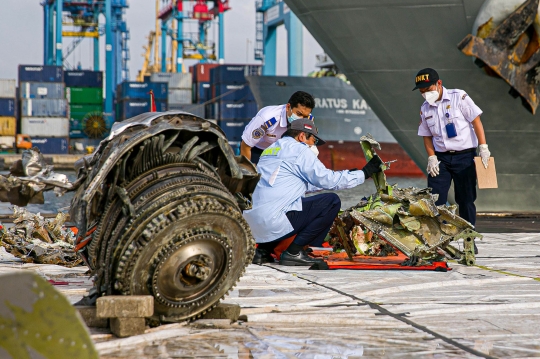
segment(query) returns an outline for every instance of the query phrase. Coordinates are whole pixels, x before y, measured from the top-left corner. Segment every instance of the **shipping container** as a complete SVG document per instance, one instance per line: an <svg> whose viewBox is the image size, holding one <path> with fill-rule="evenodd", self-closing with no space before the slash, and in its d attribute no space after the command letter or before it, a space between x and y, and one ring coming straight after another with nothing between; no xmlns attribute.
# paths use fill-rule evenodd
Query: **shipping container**
<svg viewBox="0 0 540 359"><path fill-rule="evenodd" d="M151 89L154 94L154 98L157 100L167 100L168 86L166 83L151 83L129 82L124 82L119 84L117 88L117 98L121 100L130 99L149 99L150 97L149 93Z"/></svg>
<svg viewBox="0 0 540 359"><path fill-rule="evenodd" d="M67 137L32 137L32 146L38 147L42 154L68 154L69 150L69 141Z"/></svg>
<svg viewBox="0 0 540 359"><path fill-rule="evenodd" d="M42 82L21 82L19 86L19 90L20 98L33 99L61 99L65 98L65 92L63 83Z"/></svg>
<svg viewBox="0 0 540 359"><path fill-rule="evenodd" d="M70 131L73 130L83 130L83 122L84 124L83 118L70 118L69 121L69 127Z"/></svg>
<svg viewBox="0 0 540 359"><path fill-rule="evenodd" d="M204 105L196 104L185 104L181 105L175 104L169 104L169 111L181 111L193 114L194 115L203 118L205 118L205 107Z"/></svg>
<svg viewBox="0 0 540 359"><path fill-rule="evenodd" d="M86 138L88 137L85 132L81 129L72 129L70 128L69 134L69 138L75 138L77 139Z"/></svg>
<svg viewBox="0 0 540 359"><path fill-rule="evenodd" d="M87 104L70 104L69 109L70 107L70 112L82 113L97 112L95 111L103 112L103 105Z"/></svg>
<svg viewBox="0 0 540 359"><path fill-rule="evenodd" d="M65 97L70 104L92 104L103 105L103 89L98 87L94 88L86 87L66 87Z"/></svg>
<svg viewBox="0 0 540 359"><path fill-rule="evenodd" d="M221 101L215 103L214 106L215 107L213 115L217 118L221 120L228 120L239 119L252 118L257 114L258 110L257 104L255 101L247 102L235 102Z"/></svg>
<svg viewBox="0 0 540 359"><path fill-rule="evenodd" d="M193 85L195 89L194 94L195 95L194 102L198 103L202 103L207 101L211 99L211 87L210 83L197 83Z"/></svg>
<svg viewBox="0 0 540 359"><path fill-rule="evenodd" d="M191 89L192 85L192 75L189 73L153 73L150 78L150 82L157 83L167 83L169 89L174 88Z"/></svg>
<svg viewBox="0 0 540 359"><path fill-rule="evenodd" d="M16 132L16 118L14 117L10 117L0 116L0 136L15 136Z"/></svg>
<svg viewBox="0 0 540 359"><path fill-rule="evenodd" d="M12 79L0 79L0 98L15 98L16 96L16 80Z"/></svg>
<svg viewBox="0 0 540 359"><path fill-rule="evenodd" d="M0 116L3 116L16 117L16 102L15 98L0 98Z"/></svg>
<svg viewBox="0 0 540 359"><path fill-rule="evenodd" d="M68 117L68 109L67 100L63 99L21 99L21 117Z"/></svg>
<svg viewBox="0 0 540 359"><path fill-rule="evenodd" d="M69 119L60 117L21 117L21 133L28 135L33 138L34 136L41 137L68 137L69 133Z"/></svg>
<svg viewBox="0 0 540 359"><path fill-rule="evenodd" d="M90 114L97 113L103 113L103 111L93 111L89 112L70 112L69 116L70 120L75 121L81 121Z"/></svg>
<svg viewBox="0 0 540 359"><path fill-rule="evenodd" d="M205 105L205 118L208 118L217 119L217 112L218 104L216 103L210 103Z"/></svg>
<svg viewBox="0 0 540 359"><path fill-rule="evenodd" d="M77 70L79 71L64 71L64 75L65 83L66 87L103 87L103 72L99 71Z"/></svg>
<svg viewBox="0 0 540 359"><path fill-rule="evenodd" d="M168 102L170 105L173 104L191 104L192 102L192 93L191 89L183 89L169 88L168 98Z"/></svg>
<svg viewBox="0 0 540 359"><path fill-rule="evenodd" d="M247 119L223 120L218 121L218 124L226 135L228 141L239 142L243 139L241 137L247 124L251 121L251 118Z"/></svg>
<svg viewBox="0 0 540 359"><path fill-rule="evenodd" d="M246 83L245 76L254 76L261 75L261 65L219 65L216 67L211 69L210 74L210 82L214 84L222 83L233 84L242 84Z"/></svg>
<svg viewBox="0 0 540 359"><path fill-rule="evenodd" d="M123 100L117 104L117 108L116 117L119 121L125 120L143 113L150 112L150 100ZM156 101L156 108L157 112L163 112L167 111L167 101Z"/></svg>
<svg viewBox="0 0 540 359"><path fill-rule="evenodd" d="M234 101L238 102L249 101L255 101L253 94L248 85L244 84L216 84L212 86L212 98L219 98L219 101Z"/></svg>
<svg viewBox="0 0 540 359"><path fill-rule="evenodd" d="M33 65L19 65L18 70L18 76L19 82L55 82L64 83L64 72L62 66L55 66Z"/></svg>
<svg viewBox="0 0 540 359"><path fill-rule="evenodd" d="M210 82L210 70L218 66L218 64L204 64L198 63L190 68L190 72L192 73L192 78L194 83L205 82Z"/></svg>

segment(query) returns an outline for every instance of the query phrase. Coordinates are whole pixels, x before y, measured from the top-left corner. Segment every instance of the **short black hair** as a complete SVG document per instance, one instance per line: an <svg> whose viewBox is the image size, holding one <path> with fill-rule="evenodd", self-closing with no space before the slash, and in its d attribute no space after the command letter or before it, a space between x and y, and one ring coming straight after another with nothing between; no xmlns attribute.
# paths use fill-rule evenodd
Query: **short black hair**
<svg viewBox="0 0 540 359"><path fill-rule="evenodd" d="M295 130L290 128L288 128L284 134L283 133L282 138L286 137L290 137L295 138L301 134L301 133L305 133L306 134L306 138L309 139L311 135L312 136L314 136L310 133L299 130Z"/></svg>
<svg viewBox="0 0 540 359"><path fill-rule="evenodd" d="M315 101L312 95L306 92L302 91L298 91L294 93L293 93L288 102L291 106L291 108L296 108L299 104L306 107L310 109L314 109L315 107Z"/></svg>

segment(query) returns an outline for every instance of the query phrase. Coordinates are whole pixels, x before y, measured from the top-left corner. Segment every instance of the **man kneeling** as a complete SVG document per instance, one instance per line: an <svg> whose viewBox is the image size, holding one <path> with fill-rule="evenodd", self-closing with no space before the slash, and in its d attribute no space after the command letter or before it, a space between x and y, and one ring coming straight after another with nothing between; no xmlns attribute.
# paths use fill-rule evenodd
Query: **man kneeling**
<svg viewBox="0 0 540 359"><path fill-rule="evenodd" d="M374 173L379 172L382 162L377 155L361 170L332 171L326 168L310 148L325 143L318 135L318 131L313 122L307 119L300 119L291 123L281 139L276 142L262 152L257 168L261 176L252 197L253 208L244 212L244 217L249 224L258 245L253 263L260 264L274 261L270 254L281 242L297 235L292 242L280 256L280 265L309 266L320 260L308 256L304 248L308 246L320 247L341 207L341 201L335 193L328 193L305 197L306 191L321 190L334 190L352 188L361 184Z"/></svg>

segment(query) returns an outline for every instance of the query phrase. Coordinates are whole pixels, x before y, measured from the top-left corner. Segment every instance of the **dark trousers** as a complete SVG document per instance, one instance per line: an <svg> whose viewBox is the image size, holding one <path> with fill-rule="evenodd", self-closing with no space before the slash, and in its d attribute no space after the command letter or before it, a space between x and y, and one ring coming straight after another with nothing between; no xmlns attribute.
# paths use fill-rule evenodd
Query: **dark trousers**
<svg viewBox="0 0 540 359"><path fill-rule="evenodd" d="M440 195L435 205L442 205L447 203L448 192L452 181L454 182L455 200L459 207L459 215L466 220L475 226L476 216L476 208L474 202L477 198L476 189L476 171L474 161L475 151L457 154L436 152L437 157L440 162L439 167L439 175L433 177L428 174L428 187L433 188L433 193Z"/></svg>
<svg viewBox="0 0 540 359"><path fill-rule="evenodd" d="M339 196L333 193L326 193L302 198L302 211L289 211L286 214L290 222L293 227L293 231L280 238L270 242L259 244L259 248L263 248L271 251L279 242L296 234L296 237L292 243L302 246L308 245L316 247L322 246L323 242L331 227L341 207L341 202Z"/></svg>
<svg viewBox="0 0 540 359"><path fill-rule="evenodd" d="M251 152L251 162L255 164L257 164L263 151L263 150L256 147L252 147Z"/></svg>

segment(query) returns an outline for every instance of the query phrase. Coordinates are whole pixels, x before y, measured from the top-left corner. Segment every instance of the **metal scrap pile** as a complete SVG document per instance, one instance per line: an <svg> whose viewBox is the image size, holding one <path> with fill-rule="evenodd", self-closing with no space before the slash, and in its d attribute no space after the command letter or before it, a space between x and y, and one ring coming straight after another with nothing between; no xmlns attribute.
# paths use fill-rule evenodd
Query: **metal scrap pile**
<svg viewBox="0 0 540 359"><path fill-rule="evenodd" d="M0 202L9 202L15 205L24 206L28 204L44 204L43 192L53 190L57 196L61 196L67 191L76 189L81 182L69 183L67 176L63 174L55 173L52 166L48 165L38 148L34 147L33 149L23 151L21 160L14 162L10 169L10 175L6 176L0 175Z"/></svg>
<svg viewBox="0 0 540 359"><path fill-rule="evenodd" d="M4 247L6 251L28 263L51 264L56 264L71 267L83 262L74 250L74 245L75 235L69 228L65 228L64 224L67 218L67 214L60 213L53 219L46 219L39 214L35 214L29 213L26 209L15 206L13 215L14 221L14 226L8 229L3 229L0 239L0 245Z"/></svg>
<svg viewBox="0 0 540 359"><path fill-rule="evenodd" d="M386 165L382 172L375 175L373 179L378 192L362 200L359 204L344 211L336 219L330 233L330 242L335 249L344 249L352 260L354 254L377 256L395 255L397 249L409 257L404 265L420 265L442 260L446 257L460 260L463 264L474 265L474 238L483 238L480 234L474 231L474 227L467 221L455 214L456 206L436 206L437 195L433 195L430 188L421 189L413 188L400 188L388 185L384 172ZM368 162L374 154L373 147L380 149L380 145L370 135L361 137L362 146ZM449 244L463 238L464 252Z"/></svg>

